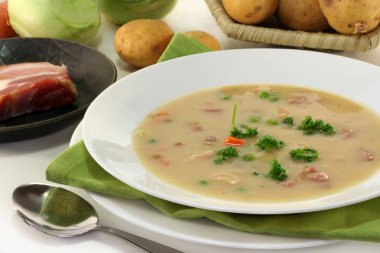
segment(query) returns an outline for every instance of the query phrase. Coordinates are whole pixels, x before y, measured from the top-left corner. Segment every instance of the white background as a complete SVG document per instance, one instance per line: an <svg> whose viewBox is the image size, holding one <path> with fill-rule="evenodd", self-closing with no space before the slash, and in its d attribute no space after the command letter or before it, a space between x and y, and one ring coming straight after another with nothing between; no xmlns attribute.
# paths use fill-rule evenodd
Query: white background
<svg viewBox="0 0 380 253"><path fill-rule="evenodd" d="M14 189L21 184L33 182L45 182L45 171L48 164L62 151L67 147L76 124L65 129L47 136L31 140L11 143L0 143L0 168L1 172L0 183L0 253L22 252L45 253L43 252L65 253L90 252L95 253L144 252L122 239L117 238L102 232L94 232L80 237L66 239L49 236L37 231L23 223L13 211L11 196ZM118 220L102 208L97 206L102 223L129 231L177 248L186 252L238 252L296 253L309 252L324 253L331 252L338 253L357 252L366 253L379 252L380 244L361 242L343 242L331 245L309 248L285 250L242 250L203 245L182 241L151 232L145 228L133 226L127 222ZM215 35L225 49L252 47L266 47L266 45L241 42L227 38L217 25L203 0L178 0L177 6L164 20L176 31L203 30ZM118 67L118 79L135 70L119 59L113 48L113 34L118 27L103 19L101 28L96 43L96 47L111 58ZM371 63L380 66L380 48L367 52L340 52L336 53ZM79 192L85 196L85 192Z"/></svg>

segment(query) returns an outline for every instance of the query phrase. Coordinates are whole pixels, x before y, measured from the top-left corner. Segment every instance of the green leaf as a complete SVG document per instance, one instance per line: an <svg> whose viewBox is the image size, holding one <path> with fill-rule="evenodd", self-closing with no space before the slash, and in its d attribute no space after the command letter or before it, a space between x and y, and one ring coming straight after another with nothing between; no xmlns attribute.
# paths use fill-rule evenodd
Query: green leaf
<svg viewBox="0 0 380 253"><path fill-rule="evenodd" d="M282 141L274 138L274 137L267 135L265 135L261 137L260 138L256 144L259 148L268 152L279 149L280 149L286 144Z"/></svg>
<svg viewBox="0 0 380 253"><path fill-rule="evenodd" d="M319 158L319 154L317 150L316 149L306 148L301 148L297 149L294 149L290 151L290 157L295 160L303 160L309 162L313 161L318 158Z"/></svg>
<svg viewBox="0 0 380 253"><path fill-rule="evenodd" d="M279 160L273 159L271 163L271 168L267 176L268 177L275 180L280 181L282 181L288 178L287 172L281 165L278 161Z"/></svg>

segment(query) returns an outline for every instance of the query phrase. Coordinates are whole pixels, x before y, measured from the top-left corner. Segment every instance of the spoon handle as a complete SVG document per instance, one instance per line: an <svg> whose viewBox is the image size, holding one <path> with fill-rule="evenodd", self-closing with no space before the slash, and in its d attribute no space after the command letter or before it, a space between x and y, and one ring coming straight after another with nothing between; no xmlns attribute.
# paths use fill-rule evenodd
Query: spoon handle
<svg viewBox="0 0 380 253"><path fill-rule="evenodd" d="M98 224L97 229L104 231L122 238L125 239L135 245L151 253L183 253L183 252L162 244L131 234L121 230L104 226Z"/></svg>

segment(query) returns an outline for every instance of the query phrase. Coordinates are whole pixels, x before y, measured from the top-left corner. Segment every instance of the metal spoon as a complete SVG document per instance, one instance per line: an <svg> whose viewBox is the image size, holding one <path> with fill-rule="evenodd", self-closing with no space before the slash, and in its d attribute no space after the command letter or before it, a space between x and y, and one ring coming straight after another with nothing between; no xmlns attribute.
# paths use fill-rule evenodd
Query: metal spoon
<svg viewBox="0 0 380 253"><path fill-rule="evenodd" d="M97 213L93 206L84 199L76 194L63 188L44 184L25 184L16 188L13 193L13 204L16 212L23 220L27 224L42 232L52 235L62 237L71 237L83 234L97 229L107 232L125 239L148 252L157 253L161 252L166 253L177 253L182 252L172 248L144 238L116 229L100 225Z"/></svg>

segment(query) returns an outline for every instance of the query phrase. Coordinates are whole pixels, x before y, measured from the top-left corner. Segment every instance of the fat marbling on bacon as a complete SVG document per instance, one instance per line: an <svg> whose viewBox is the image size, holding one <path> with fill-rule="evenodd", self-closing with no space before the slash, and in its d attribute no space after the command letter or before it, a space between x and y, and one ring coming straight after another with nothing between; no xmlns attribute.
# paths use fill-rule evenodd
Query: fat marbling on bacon
<svg viewBox="0 0 380 253"><path fill-rule="evenodd" d="M66 66L59 66L46 62L37 62L35 63L23 63L0 66L0 120L4 120L13 117L37 111L53 109L74 103L77 98L77 91L75 86L68 74Z"/></svg>

